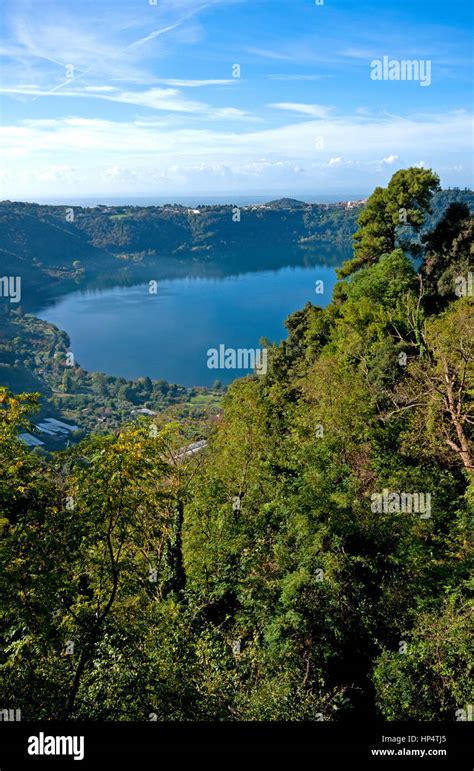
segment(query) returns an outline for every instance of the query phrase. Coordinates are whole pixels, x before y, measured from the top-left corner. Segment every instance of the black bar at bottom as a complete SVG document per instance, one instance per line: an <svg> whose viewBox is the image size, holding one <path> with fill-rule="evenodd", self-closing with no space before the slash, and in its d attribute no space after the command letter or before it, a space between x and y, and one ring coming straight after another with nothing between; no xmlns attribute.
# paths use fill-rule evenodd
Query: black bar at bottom
<svg viewBox="0 0 474 771"><path fill-rule="evenodd" d="M392 767L415 760L420 769L436 764L462 771L473 768L473 722L441 723L409 723L391 722L362 724L355 722L333 723L326 722L302 723L125 723L46 722L0 722L0 771L19 771L44 768L106 769L115 760L120 767L136 761L135 771L146 767L146 763L153 762L156 769L163 754L204 753L230 757L236 753L258 754L274 752L297 753L304 752L315 758L348 760L357 757L366 765L383 766L388 764Z"/></svg>

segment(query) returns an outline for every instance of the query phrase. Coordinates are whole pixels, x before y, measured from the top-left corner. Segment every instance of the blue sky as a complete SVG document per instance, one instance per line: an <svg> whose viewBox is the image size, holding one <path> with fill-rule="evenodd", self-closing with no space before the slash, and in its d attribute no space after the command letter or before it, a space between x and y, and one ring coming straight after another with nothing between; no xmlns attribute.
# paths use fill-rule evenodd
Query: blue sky
<svg viewBox="0 0 474 771"><path fill-rule="evenodd" d="M281 194L316 197L326 193L368 194L377 184L385 184L396 169L415 164L433 168L440 174L443 186L472 185L471 147L472 117L472 19L468 0L326 0L320 5L314 0L156 0L47 0L4 0L1 18L1 73L2 133L1 197L26 200L91 195L158 195ZM424 87L419 81L371 79L371 63L382 58L430 62L430 84Z"/></svg>

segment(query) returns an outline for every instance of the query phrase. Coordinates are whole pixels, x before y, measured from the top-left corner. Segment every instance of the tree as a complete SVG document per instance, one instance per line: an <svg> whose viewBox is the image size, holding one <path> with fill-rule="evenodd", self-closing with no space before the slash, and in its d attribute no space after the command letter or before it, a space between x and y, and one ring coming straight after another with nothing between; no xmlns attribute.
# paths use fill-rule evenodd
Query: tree
<svg viewBox="0 0 474 771"><path fill-rule="evenodd" d="M107 397L108 393L107 386L107 377L102 373L98 372L94 372L91 376L92 386L94 392L98 395L103 397Z"/></svg>
<svg viewBox="0 0 474 771"><path fill-rule="evenodd" d="M70 392L73 385L73 379L70 372L68 368L64 368L62 379L62 390L66 393Z"/></svg>
<svg viewBox="0 0 474 771"><path fill-rule="evenodd" d="M338 272L339 277L346 277L366 265L375 263L383 253L391 252L395 247L404 230L410 227L417 233L423 224L425 215L430 212L429 206L433 193L439 189L439 177L428 169L412 167L395 173L386 188L377 187L369 198L365 207L358 219L359 227L354 236L354 258L346 262Z"/></svg>
<svg viewBox="0 0 474 771"><path fill-rule="evenodd" d="M408 368L407 377L401 384L394 395L395 411L391 415L407 410L412 411L412 432L420 431L431 450L450 455L454 453L469 473L474 469L471 447L471 427L474 422L472 399L474 351L474 306L470 298L456 300L441 316L426 321L424 337L429 353L429 360L412 362Z"/></svg>
<svg viewBox="0 0 474 771"><path fill-rule="evenodd" d="M406 649L402 652L385 649L378 658L374 670L377 704L384 718L388 720L449 721L466 720L472 693L471 674L474 649L470 632L472 625L472 609L454 596L434 611L422 614L413 630L403 635L406 639Z"/></svg>
<svg viewBox="0 0 474 771"><path fill-rule="evenodd" d="M67 717L82 713L82 703L87 700L87 685L102 679L102 657L107 639L116 635L129 622L138 625L150 602L158 602L165 577L160 569L161 559L174 514L172 497L161 482L168 471L163 457L165 436L150 438L143 428L120 433L117 437L94 438L82 445L79 455L70 454L72 473L55 486L48 480L52 496L39 507L38 492L17 511L2 551L3 624L7 625L10 642L2 666L2 693L15 699L26 715ZM31 703L31 686L36 689L37 705ZM13 660L22 662L20 670L10 668ZM24 500L28 480L22 480L22 496ZM150 573L156 569L156 580L150 582Z"/></svg>
<svg viewBox="0 0 474 771"><path fill-rule="evenodd" d="M462 294L462 282L468 283L468 275L472 265L474 220L470 216L469 209L466 204L457 202L449 205L436 227L422 238L425 252L421 272L427 293L425 304L431 312L442 310L448 302L454 300Z"/></svg>

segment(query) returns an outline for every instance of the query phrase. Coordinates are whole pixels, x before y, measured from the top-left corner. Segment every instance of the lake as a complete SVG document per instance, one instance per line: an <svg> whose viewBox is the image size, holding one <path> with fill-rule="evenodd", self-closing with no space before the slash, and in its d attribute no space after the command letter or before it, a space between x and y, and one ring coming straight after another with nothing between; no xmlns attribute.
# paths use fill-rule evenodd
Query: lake
<svg viewBox="0 0 474 771"><path fill-rule="evenodd" d="M324 306L329 302L336 278L334 266L314 265L309 267L293 266L223 277L184 277L159 280L151 294L149 283L73 292L40 309L36 315L68 332L76 362L89 371L98 371L132 380L142 375L188 386L210 386L216 379L226 384L249 372L243 369L209 369L208 351L224 345L226 350L261 349L260 338L278 342L286 337L284 321L290 313L302 308L308 301Z"/></svg>

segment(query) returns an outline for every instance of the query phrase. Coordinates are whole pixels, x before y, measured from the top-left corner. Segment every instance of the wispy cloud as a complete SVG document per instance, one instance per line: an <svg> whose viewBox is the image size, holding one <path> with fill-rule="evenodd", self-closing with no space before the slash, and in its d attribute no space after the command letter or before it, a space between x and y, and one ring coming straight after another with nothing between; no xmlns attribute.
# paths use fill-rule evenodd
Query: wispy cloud
<svg viewBox="0 0 474 771"><path fill-rule="evenodd" d="M204 79L200 80L194 79L159 78L158 78L157 77L156 82L167 85L180 87L191 88L228 85L235 85L239 83L238 79Z"/></svg>
<svg viewBox="0 0 474 771"><path fill-rule="evenodd" d="M331 158L342 158L364 162L374 162L381 158L385 166L393 166L399 160L405 163L418 162L419 148L423 146L425 157L465 150L470 146L471 115L457 111L446 115L419 116L400 118L357 119L347 116L294 123L275 128L265 128L237 133L232 131L192 128L168 130L166 124L155 120L114 121L110 120L77 118L26 120L17 125L3 126L0 131L8 159L9 153L18 150L31 157L39 158L49 153L56 158L63 153L72 158L83 159L83 153L87 154L86 163L96 164L99 157L110 165L111 157L127 157L129 161L147 158L145 163L174 159L208 158L218 163L251 163L263 157L295 163L305 167L313 163L327 164ZM324 139L323 150L315 149L315 137L321 135Z"/></svg>
<svg viewBox="0 0 474 771"><path fill-rule="evenodd" d="M327 74L297 74L275 75L272 74L267 77L271 80L286 81L315 81L331 77Z"/></svg>
<svg viewBox="0 0 474 771"><path fill-rule="evenodd" d="M249 112L232 107L212 107L206 103L190 99L182 95L178 89L168 89L154 88L142 91L128 91L109 86L88 86L80 88L44 90L33 86L25 86L13 88L0 88L0 93L22 96L41 97L53 97L65 99L92 99L113 102L169 112L185 113L206 116L210 118L226 118L250 120L260 120Z"/></svg>
<svg viewBox="0 0 474 771"><path fill-rule="evenodd" d="M20 3L15 9L11 8L8 17L8 32L11 39L10 44L3 47L1 54L13 60L15 67L4 66L4 83L14 74L15 80L8 85L25 83L22 73L37 73L37 85L45 86L49 78L51 89L57 88L58 82L51 82L52 78L60 78L66 67L72 65L75 69L74 80L83 79L87 76L101 80L110 79L143 83L154 80L148 60L151 55L161 57L166 49L157 48L157 42L179 31L190 22L195 23L196 18L207 9L226 4L231 0L209 0L204 3L197 0L160 1L155 8L144 3L138 8L136 3L118 4L109 0L103 0L84 15L75 3L67 2L59 8L55 2L49 3L51 14L41 8ZM47 69L30 66L35 59L55 67ZM137 37L137 27L152 29L142 36ZM162 25L156 26L156 19L163 21Z"/></svg>
<svg viewBox="0 0 474 771"><path fill-rule="evenodd" d="M291 54L286 54L278 50L274 50L256 47L245 47L244 50L247 53L252 54L258 57L275 60L288 61L292 60Z"/></svg>
<svg viewBox="0 0 474 771"><path fill-rule="evenodd" d="M466 64L467 43L462 8L451 7L444 17L458 20L452 25L436 23L440 12L429 3L420 15L413 4L383 8L378 0L338 4L330 9L292 0L264 1L248 0L158 0L156 7L145 0L40 0L4 0L7 11L0 16L2 69L3 127L5 178L12 191L50 188L96 191L99 184L106 190L150 190L163 183L167 189L202 189L235 183L243 192L247 185L324 185L379 182L401 166L422 163L446 171L448 183L467 184L470 159L470 122ZM385 54L406 58L433 58L434 83L421 94L409 83L373 83L370 78L370 61ZM377 25L367 25L368 9L377 15ZM242 77L233 77L234 62L240 62Z"/></svg>
<svg viewBox="0 0 474 771"><path fill-rule="evenodd" d="M268 106L281 110L299 113L299 114L319 118L325 118L331 112L331 108L323 105L286 102L279 103L273 103Z"/></svg>
<svg viewBox="0 0 474 771"><path fill-rule="evenodd" d="M210 1L192 8L186 13L181 16L177 21L167 26L154 30L147 35L130 44L127 48L127 50L134 50L149 42L154 40L159 37L180 27L184 22L193 17L200 12L213 5L215 5L218 0L210 0Z"/></svg>

